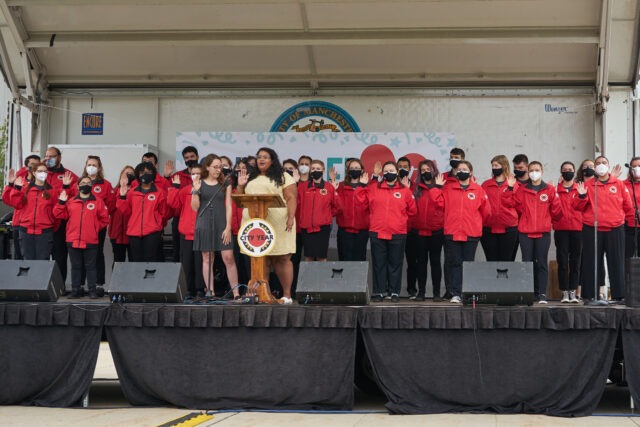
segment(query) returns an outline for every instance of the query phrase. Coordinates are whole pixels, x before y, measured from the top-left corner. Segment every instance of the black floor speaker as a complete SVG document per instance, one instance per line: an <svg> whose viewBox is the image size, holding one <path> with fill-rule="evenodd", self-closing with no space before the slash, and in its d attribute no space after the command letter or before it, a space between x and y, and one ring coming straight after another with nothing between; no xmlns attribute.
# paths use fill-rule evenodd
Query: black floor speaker
<svg viewBox="0 0 640 427"><path fill-rule="evenodd" d="M625 261L625 304L630 307L640 307L640 258L627 258Z"/></svg>
<svg viewBox="0 0 640 427"><path fill-rule="evenodd" d="M113 302L183 303L187 289L184 273L180 263L115 262L108 291Z"/></svg>
<svg viewBox="0 0 640 427"><path fill-rule="evenodd" d="M296 298L299 304L359 305L368 305L370 297L368 282L369 262L343 261L335 262L301 262L298 278L296 294Z"/></svg>
<svg viewBox="0 0 640 427"><path fill-rule="evenodd" d="M475 300L475 304L520 305L531 305L534 299L533 262L463 262L463 286L462 299L464 304L472 304Z"/></svg>
<svg viewBox="0 0 640 427"><path fill-rule="evenodd" d="M55 261L31 260L0 260L0 301L37 301L56 302L64 289L64 282Z"/></svg>

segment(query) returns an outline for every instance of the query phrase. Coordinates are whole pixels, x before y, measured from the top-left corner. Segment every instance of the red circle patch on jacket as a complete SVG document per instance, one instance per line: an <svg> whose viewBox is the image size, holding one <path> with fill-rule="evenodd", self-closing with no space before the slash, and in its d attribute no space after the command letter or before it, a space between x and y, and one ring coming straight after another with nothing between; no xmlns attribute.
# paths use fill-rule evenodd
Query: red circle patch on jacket
<svg viewBox="0 0 640 427"><path fill-rule="evenodd" d="M157 198L156 197L155 194L149 194L147 197L148 200L153 201Z"/></svg>
<svg viewBox="0 0 640 427"><path fill-rule="evenodd" d="M320 189L319 193L324 196L325 195L327 194L327 190L323 188L324 189Z"/></svg>
<svg viewBox="0 0 640 427"><path fill-rule="evenodd" d="M102 191L101 187L97 186L96 186L94 187L93 188L94 192L99 193Z"/></svg>
<svg viewBox="0 0 640 427"><path fill-rule="evenodd" d="M395 198L400 199L401 197L401 193L399 192L395 192L394 195Z"/></svg>
<svg viewBox="0 0 640 427"><path fill-rule="evenodd" d="M615 186L611 186L609 191L614 194L617 193L617 188Z"/></svg>
<svg viewBox="0 0 640 427"><path fill-rule="evenodd" d="M88 203L87 205L87 209L90 210L94 210L95 208L95 204L91 203Z"/></svg>
<svg viewBox="0 0 640 427"><path fill-rule="evenodd" d="M476 196L475 193L468 193L467 197L469 198L467 199L474 200L475 200Z"/></svg>
<svg viewBox="0 0 640 427"><path fill-rule="evenodd" d="M546 194L541 194L540 197L540 201L545 202L549 201L548 200L548 195Z"/></svg>

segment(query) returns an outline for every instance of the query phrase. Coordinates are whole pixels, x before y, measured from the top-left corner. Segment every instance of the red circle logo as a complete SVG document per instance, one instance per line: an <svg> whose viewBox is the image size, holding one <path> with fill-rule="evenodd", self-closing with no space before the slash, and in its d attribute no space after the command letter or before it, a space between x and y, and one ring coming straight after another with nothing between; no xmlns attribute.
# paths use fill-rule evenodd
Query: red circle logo
<svg viewBox="0 0 640 427"><path fill-rule="evenodd" d="M259 257L267 255L273 248L275 244L275 239L274 228L267 222L265 220L254 218L244 224L239 231L238 236L238 243L242 252L253 257Z"/></svg>
<svg viewBox="0 0 640 427"><path fill-rule="evenodd" d="M475 200L476 196L475 193L468 193L468 195L467 196L469 200Z"/></svg>
<svg viewBox="0 0 640 427"><path fill-rule="evenodd" d="M157 199L156 198L155 194L149 194L147 198L149 201L153 201Z"/></svg>
<svg viewBox="0 0 640 427"><path fill-rule="evenodd" d="M95 209L95 205L92 203L88 203L87 205L87 209L89 210L93 210Z"/></svg>
<svg viewBox="0 0 640 427"><path fill-rule="evenodd" d="M548 200L548 195L546 194L541 194L540 196L540 200L543 202L547 202Z"/></svg>
<svg viewBox="0 0 640 427"><path fill-rule="evenodd" d="M100 186L94 186L93 189L94 192L97 193L101 193L102 190Z"/></svg>

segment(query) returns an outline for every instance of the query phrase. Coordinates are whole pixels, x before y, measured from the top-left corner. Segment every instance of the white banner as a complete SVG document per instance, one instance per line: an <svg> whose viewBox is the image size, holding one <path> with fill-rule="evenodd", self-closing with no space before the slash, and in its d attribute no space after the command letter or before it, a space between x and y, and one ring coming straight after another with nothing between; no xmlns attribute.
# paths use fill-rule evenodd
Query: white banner
<svg viewBox="0 0 640 427"><path fill-rule="evenodd" d="M367 171L371 172L376 161L384 162L390 160L395 161L404 155L411 160L412 169L416 168L419 162L427 158L436 162L442 172L448 170L449 152L456 144L456 138L452 133L442 132L411 133L405 132L363 133L323 132L310 133L286 132L176 132L176 166L178 170L185 167L181 152L184 147L193 146L197 148L201 158L210 153L229 156L233 161L246 156L255 155L260 147L269 147L276 151L281 161L291 157L296 160L303 154L323 161L328 172L334 165L338 173L338 180L342 180L344 172L344 163L346 159L355 157L362 160Z"/></svg>

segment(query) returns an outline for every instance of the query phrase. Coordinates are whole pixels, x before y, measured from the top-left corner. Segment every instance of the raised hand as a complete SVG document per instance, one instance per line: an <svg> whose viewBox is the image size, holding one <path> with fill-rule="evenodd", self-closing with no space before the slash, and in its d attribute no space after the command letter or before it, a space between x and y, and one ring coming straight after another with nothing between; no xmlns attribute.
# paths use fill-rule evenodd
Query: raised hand
<svg viewBox="0 0 640 427"><path fill-rule="evenodd" d="M619 178L622 173L622 168L620 164L616 164L613 168L611 172L611 174L617 178Z"/></svg>
<svg viewBox="0 0 640 427"><path fill-rule="evenodd" d="M300 179L300 175L298 169L294 169L293 172L293 177L296 183L298 183Z"/></svg>
<svg viewBox="0 0 640 427"><path fill-rule="evenodd" d="M72 175L71 171L66 171L63 177L63 185L70 185L72 182Z"/></svg>
<svg viewBox="0 0 640 427"><path fill-rule="evenodd" d="M164 169L164 176L167 177L171 176L171 175L174 171L174 163L172 160L168 160L165 162Z"/></svg>
<svg viewBox="0 0 640 427"><path fill-rule="evenodd" d="M382 165L380 161L377 161L374 166L374 175L379 177L382 171Z"/></svg>
<svg viewBox="0 0 640 427"><path fill-rule="evenodd" d="M200 176L197 176L195 180L193 182L193 188L195 191L199 191L201 187L201 181Z"/></svg>
<svg viewBox="0 0 640 427"><path fill-rule="evenodd" d="M119 181L120 187L120 194L121 196L125 196L127 192L129 184L127 175L126 174L122 174Z"/></svg>
<svg viewBox="0 0 640 427"><path fill-rule="evenodd" d="M369 183L369 177L368 173L363 171L363 173L361 174L359 182L366 185Z"/></svg>
<svg viewBox="0 0 640 427"><path fill-rule="evenodd" d="M178 174L174 174L172 178L172 183L178 185L180 185L181 182L180 177Z"/></svg>
<svg viewBox="0 0 640 427"><path fill-rule="evenodd" d="M443 174L441 173L437 175L435 179L435 184L439 186L443 186L445 183L445 178Z"/></svg>
<svg viewBox="0 0 640 427"><path fill-rule="evenodd" d="M64 190L60 193L59 198L59 200L65 202L68 200L68 196L65 190Z"/></svg>
<svg viewBox="0 0 640 427"><path fill-rule="evenodd" d="M335 166L334 166L330 169L329 174L330 181L332 182L332 183L336 181L337 177L337 172Z"/></svg>
<svg viewBox="0 0 640 427"><path fill-rule="evenodd" d="M12 184L15 182L16 178L15 170L12 167L11 169L9 169L7 177L8 177L8 181L11 185Z"/></svg>
<svg viewBox="0 0 640 427"><path fill-rule="evenodd" d="M14 184L15 186L22 187L25 183L24 178L22 177L17 177L16 179L15 177Z"/></svg>
<svg viewBox="0 0 640 427"><path fill-rule="evenodd" d="M583 195L587 194L587 190L585 186L584 182L578 182L576 186L576 187L578 194Z"/></svg>
<svg viewBox="0 0 640 427"><path fill-rule="evenodd" d="M514 187L517 181L517 180L514 174L510 174L507 178L507 183L509 187Z"/></svg>
<svg viewBox="0 0 640 427"><path fill-rule="evenodd" d="M406 176L400 180L400 182L404 187L409 188L410 186L410 184L408 176Z"/></svg>
<svg viewBox="0 0 640 427"><path fill-rule="evenodd" d="M247 184L249 177L246 169L241 169L238 174L238 176L237 180L238 186L243 187ZM297 169L294 172L294 178L297 173ZM299 180L299 176L298 174L298 178Z"/></svg>

